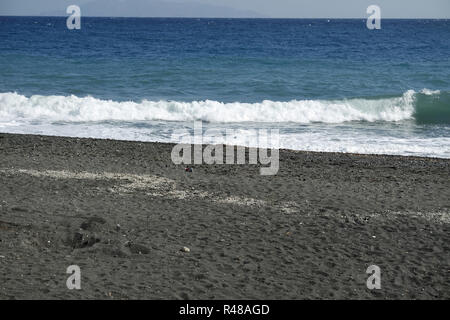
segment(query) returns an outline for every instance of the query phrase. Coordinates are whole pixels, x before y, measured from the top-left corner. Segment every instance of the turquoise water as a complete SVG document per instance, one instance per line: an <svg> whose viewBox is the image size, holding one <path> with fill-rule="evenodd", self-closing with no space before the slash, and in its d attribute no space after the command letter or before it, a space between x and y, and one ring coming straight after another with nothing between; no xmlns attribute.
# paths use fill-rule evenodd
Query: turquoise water
<svg viewBox="0 0 450 320"><path fill-rule="evenodd" d="M178 142L173 133L178 128L192 129L194 120L204 120L203 128L236 129L234 143L247 144L245 136L253 129L278 129L280 133L280 147L303 150L399 154L450 158L450 20L383 20L382 30L367 30L365 20L187 19L82 18L82 30L67 30L65 18L25 17L0 17L0 131L149 141Z"/></svg>

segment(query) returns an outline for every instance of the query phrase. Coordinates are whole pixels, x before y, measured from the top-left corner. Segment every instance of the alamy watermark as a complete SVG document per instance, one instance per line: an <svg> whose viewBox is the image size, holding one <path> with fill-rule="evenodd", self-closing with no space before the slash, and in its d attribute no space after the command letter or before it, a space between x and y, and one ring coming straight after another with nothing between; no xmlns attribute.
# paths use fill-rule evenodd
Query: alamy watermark
<svg viewBox="0 0 450 320"><path fill-rule="evenodd" d="M81 10L79 6L75 5L71 5L67 7L66 12L66 13L70 15L67 19L66 21L66 25L69 30L72 30L77 29L77 30L81 29Z"/></svg>
<svg viewBox="0 0 450 320"><path fill-rule="evenodd" d="M375 265L371 265L367 268L366 273L370 275L366 281L366 285L369 290L377 289L381 289L381 270L379 266Z"/></svg>
<svg viewBox="0 0 450 320"><path fill-rule="evenodd" d="M81 288L81 270L79 266L75 265L71 265L67 268L66 273L71 274L68 278L66 282L66 285L69 290L74 290L72 289L80 290Z"/></svg>
<svg viewBox="0 0 450 320"><path fill-rule="evenodd" d="M194 121L194 131L192 136L186 129L175 130L172 135L172 140L178 140L179 136L189 137L189 143L179 143L173 147L171 154L171 160L175 164L246 164L246 146L233 146L233 138L240 135L238 131L231 129L227 129L223 131L215 129L209 129L203 132L202 121ZM260 175L276 175L279 169L279 129L254 129L252 130L247 130L244 139L246 143L251 146L248 151L248 164L260 164L266 167L260 168ZM210 143L203 148L205 140ZM192 143L194 148L192 158ZM225 150L225 162L224 159L224 148Z"/></svg>
<svg viewBox="0 0 450 320"><path fill-rule="evenodd" d="M377 29L381 29L381 10L379 6L377 5L370 5L367 9L366 13L370 15L367 20L366 24L368 29L372 30Z"/></svg>

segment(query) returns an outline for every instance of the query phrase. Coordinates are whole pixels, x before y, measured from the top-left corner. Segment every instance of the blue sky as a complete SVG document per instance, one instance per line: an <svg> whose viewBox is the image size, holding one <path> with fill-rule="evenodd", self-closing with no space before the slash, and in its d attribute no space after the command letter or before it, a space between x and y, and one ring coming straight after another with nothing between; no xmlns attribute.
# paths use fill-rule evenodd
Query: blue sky
<svg viewBox="0 0 450 320"><path fill-rule="evenodd" d="M179 16L184 13L188 16L198 16L241 17L245 16L254 17L295 18L362 18L367 16L365 11L368 6L373 4L381 6L382 18L450 18L450 0L0 0L0 15L38 15L42 14L65 15L65 8L72 3L80 6L85 15L118 16L122 15L129 16Z"/></svg>

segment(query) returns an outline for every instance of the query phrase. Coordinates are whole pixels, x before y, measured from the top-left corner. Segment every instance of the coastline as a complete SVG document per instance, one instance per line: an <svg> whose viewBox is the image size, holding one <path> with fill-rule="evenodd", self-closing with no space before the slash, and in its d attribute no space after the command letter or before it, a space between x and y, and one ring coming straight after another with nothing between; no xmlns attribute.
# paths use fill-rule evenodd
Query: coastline
<svg viewBox="0 0 450 320"><path fill-rule="evenodd" d="M448 197L450 169L450 159L280 150L280 167L276 176L260 176L258 165L193 165L193 172L185 172L184 165L174 165L169 157L174 144L10 134L0 134L0 268L4 278L0 287L0 298L59 299L99 298L106 299L449 299L448 269L450 258L450 201ZM82 290L67 290L65 269L72 264L80 265L82 275ZM374 264L381 267L382 287L379 291L366 289L367 267Z"/></svg>

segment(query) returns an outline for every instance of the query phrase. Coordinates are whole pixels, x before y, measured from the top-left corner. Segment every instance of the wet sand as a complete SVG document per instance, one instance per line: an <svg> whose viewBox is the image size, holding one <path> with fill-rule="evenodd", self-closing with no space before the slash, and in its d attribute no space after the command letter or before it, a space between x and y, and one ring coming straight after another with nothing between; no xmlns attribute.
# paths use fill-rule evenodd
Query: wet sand
<svg viewBox="0 0 450 320"><path fill-rule="evenodd" d="M20 135L0 134L0 299L338 299L450 299L450 159L302 152L280 150L280 169L276 176L260 176L258 165L193 165L193 172L186 172L183 165L173 165L170 156L173 145L167 144ZM366 270L371 264L381 267L381 290L368 290ZM81 290L67 290L68 265L78 265L81 269Z"/></svg>

